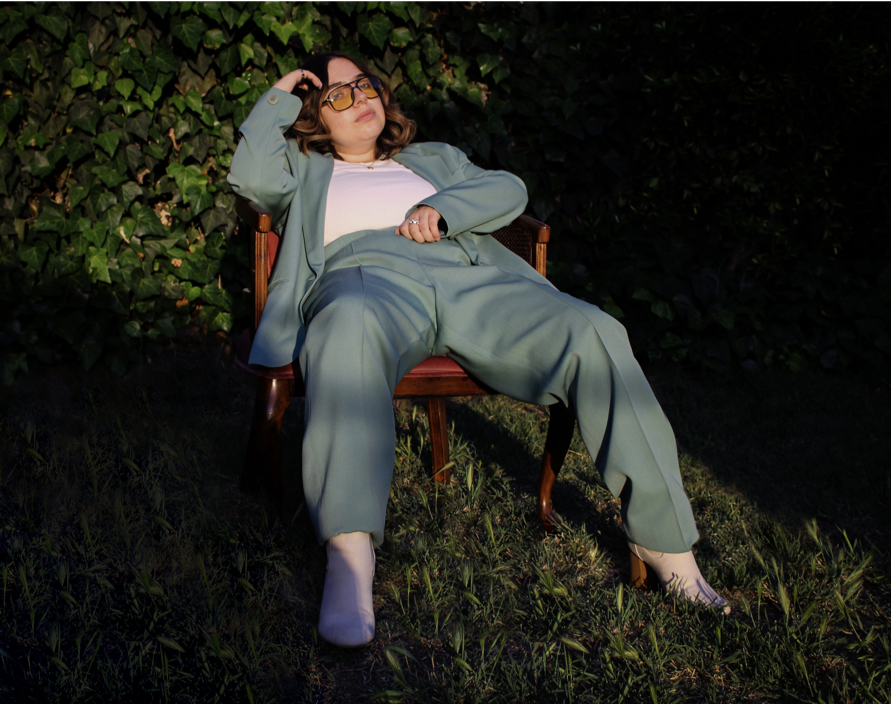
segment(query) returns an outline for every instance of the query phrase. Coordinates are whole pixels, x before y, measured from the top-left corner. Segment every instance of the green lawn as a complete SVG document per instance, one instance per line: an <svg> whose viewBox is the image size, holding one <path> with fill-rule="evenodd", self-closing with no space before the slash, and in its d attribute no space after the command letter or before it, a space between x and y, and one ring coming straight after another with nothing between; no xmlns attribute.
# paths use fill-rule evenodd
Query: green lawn
<svg viewBox="0 0 891 704"><path fill-rule="evenodd" d="M298 467L302 417L296 406L286 418L286 515L268 521L265 498L240 494L237 484L252 405L252 382L234 368L221 349L208 345L174 350L120 379L65 367L38 371L0 392L0 691L14 692L14 701L89 702L228 701L619 702L891 702L891 439L891 388L867 376L813 372L720 377L680 369L649 372L678 436L684 477L703 535L697 547L702 572L733 604L730 617L680 604L658 593L633 591L627 584L627 556L618 511L577 437L553 497L566 525L560 533L544 536L536 518L537 469L547 423L547 411L503 398L453 401L449 407L455 483L443 491L428 481L429 453L423 404L397 404L397 463L390 504L387 541L379 551L375 584L378 636L365 650L341 651L320 641L315 632L324 574L324 553L314 539L302 502Z"/></svg>

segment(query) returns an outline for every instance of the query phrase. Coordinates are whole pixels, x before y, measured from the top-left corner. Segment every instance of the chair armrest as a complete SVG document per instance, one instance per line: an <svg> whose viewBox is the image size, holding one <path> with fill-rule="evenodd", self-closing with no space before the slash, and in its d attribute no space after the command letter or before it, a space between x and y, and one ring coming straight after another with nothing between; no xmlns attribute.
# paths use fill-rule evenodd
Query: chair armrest
<svg viewBox="0 0 891 704"><path fill-rule="evenodd" d="M521 214L513 223L521 227L529 233L537 244L546 244L550 242L550 235L551 231L550 226L527 215Z"/></svg>
<svg viewBox="0 0 891 704"><path fill-rule="evenodd" d="M513 252L525 260L543 276L546 276L547 252L547 246L550 240L550 226L526 215L521 215L507 226L490 235Z"/></svg>
<svg viewBox="0 0 891 704"><path fill-rule="evenodd" d="M237 198L235 207L236 212L254 232L269 232L271 229L271 215L255 203L249 200L242 198Z"/></svg>

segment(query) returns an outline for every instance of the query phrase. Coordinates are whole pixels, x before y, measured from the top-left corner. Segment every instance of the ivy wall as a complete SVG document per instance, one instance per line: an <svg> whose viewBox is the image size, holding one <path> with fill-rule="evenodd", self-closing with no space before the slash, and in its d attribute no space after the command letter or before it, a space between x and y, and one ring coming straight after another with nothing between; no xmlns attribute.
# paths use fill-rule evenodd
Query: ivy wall
<svg viewBox="0 0 891 704"><path fill-rule="evenodd" d="M531 193L529 212L554 226L551 273L556 284L602 306L627 324L638 353L654 360L687 360L715 368L818 364L831 368L864 361L881 370L891 348L887 123L889 111L888 32L884 5L690 5L483 3L11 3L0 7L0 349L5 381L36 363L54 363L77 354L86 368L102 362L117 374L189 328L230 335L247 325L248 237L238 229L226 177L241 124L260 94L312 52L337 49L371 60L420 126L420 138L452 142L482 166L507 169L523 177Z"/></svg>

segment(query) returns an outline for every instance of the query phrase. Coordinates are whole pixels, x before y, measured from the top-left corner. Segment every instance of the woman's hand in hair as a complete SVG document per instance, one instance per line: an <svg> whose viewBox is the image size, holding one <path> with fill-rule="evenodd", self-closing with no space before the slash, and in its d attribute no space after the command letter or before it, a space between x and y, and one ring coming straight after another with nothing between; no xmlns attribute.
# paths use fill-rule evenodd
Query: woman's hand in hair
<svg viewBox="0 0 891 704"><path fill-rule="evenodd" d="M273 86L290 93L297 86L304 90L308 90L310 82L318 88L321 89L323 85L320 79L313 73L304 69L297 69L287 74L277 81Z"/></svg>
<svg viewBox="0 0 891 704"><path fill-rule="evenodd" d="M400 226L396 229L395 233L421 243L438 241L440 237L439 223L441 218L440 212L428 206L421 206L409 214Z"/></svg>

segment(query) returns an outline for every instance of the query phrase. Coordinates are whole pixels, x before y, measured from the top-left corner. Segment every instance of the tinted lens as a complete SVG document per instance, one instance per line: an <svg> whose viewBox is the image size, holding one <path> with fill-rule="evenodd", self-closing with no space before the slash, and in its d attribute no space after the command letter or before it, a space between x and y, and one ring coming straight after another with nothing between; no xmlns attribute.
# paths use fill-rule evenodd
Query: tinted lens
<svg viewBox="0 0 891 704"><path fill-rule="evenodd" d="M337 111L345 110L353 104L352 90L350 86L343 86L336 89L329 94L328 98L332 107Z"/></svg>
<svg viewBox="0 0 891 704"><path fill-rule="evenodd" d="M379 97L382 86L380 80L375 77L368 77L358 80L357 86L367 97L372 98Z"/></svg>

